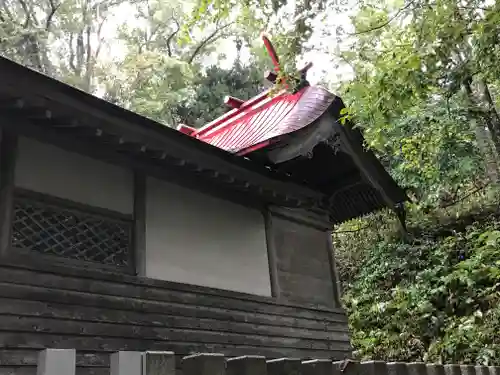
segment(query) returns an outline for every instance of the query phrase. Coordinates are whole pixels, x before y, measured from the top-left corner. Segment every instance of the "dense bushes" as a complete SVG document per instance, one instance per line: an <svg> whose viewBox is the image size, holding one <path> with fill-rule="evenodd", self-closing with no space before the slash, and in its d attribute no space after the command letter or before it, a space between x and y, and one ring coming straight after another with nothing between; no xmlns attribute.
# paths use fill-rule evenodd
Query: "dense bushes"
<svg viewBox="0 0 500 375"><path fill-rule="evenodd" d="M494 216L481 223L474 223L462 231L446 237L434 236L434 231L426 231L407 245L390 237L370 242L377 244L356 250L357 256L346 255L346 246L337 240L337 249L344 290L344 302L348 312L353 344L356 357L388 360L491 364L500 365L500 219ZM369 240L369 235L362 235Z"/></svg>

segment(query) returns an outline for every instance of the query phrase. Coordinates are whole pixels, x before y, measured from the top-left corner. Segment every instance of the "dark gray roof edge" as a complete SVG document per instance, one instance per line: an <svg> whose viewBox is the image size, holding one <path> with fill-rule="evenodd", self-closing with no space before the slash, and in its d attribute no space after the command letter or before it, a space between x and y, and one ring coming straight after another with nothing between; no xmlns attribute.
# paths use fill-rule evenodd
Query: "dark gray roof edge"
<svg viewBox="0 0 500 375"><path fill-rule="evenodd" d="M150 119L106 101L74 87L24 66L4 57L0 57L0 79L2 83L0 92L16 94L32 98L40 97L51 102L73 109L77 107L83 112L91 112L90 116L100 116L104 123L108 120L116 122L128 130L132 129L145 138L153 139L174 153L179 153L179 157L190 157L209 169L218 170L244 178L270 189L275 189L283 191L289 189L291 195L300 196L310 199L321 199L321 193L304 185L300 185L278 172L200 141Z"/></svg>

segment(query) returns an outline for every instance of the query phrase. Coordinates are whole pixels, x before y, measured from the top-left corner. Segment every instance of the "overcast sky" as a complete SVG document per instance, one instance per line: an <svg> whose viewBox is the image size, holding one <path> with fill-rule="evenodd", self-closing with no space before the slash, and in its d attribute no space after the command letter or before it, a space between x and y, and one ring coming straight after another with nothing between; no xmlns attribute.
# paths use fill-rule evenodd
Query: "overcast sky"
<svg viewBox="0 0 500 375"><path fill-rule="evenodd" d="M349 16L353 14L355 6L354 0L336 0L344 2L341 7L345 10L340 13L333 9L326 12L327 15L324 20L315 22L314 31L309 44L318 47L309 52L304 55L298 65L310 61L314 64L308 75L310 82L314 84L325 79L330 82L337 81L339 77L347 78L351 75L348 67L342 66L335 69L332 59L335 50L338 46L335 33L335 29L339 26L349 29L351 27ZM117 27L125 20L128 25L132 26L139 23L134 16L134 7L128 4L124 4L118 7L114 15L110 17L103 30L107 40L112 40L116 33ZM236 57L236 52L232 40L220 40L216 53L223 53L226 57L226 61L219 61L220 65L230 67ZM118 43L114 42L104 50L101 58L108 59L121 57L125 52L125 48ZM244 61L250 57L248 50L243 50L240 58ZM208 58L206 62L208 64L215 62L215 55L211 58ZM331 36L325 38L323 31L326 29ZM287 3L288 7L293 6L293 0ZM353 4L349 7L345 5L349 3Z"/></svg>

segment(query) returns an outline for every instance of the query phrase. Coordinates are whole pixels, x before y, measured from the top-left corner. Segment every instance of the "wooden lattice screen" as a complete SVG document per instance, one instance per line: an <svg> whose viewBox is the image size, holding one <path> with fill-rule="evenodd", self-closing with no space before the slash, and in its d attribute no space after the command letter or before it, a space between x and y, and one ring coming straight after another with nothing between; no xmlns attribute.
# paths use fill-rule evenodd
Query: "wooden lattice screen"
<svg viewBox="0 0 500 375"><path fill-rule="evenodd" d="M13 210L12 247L24 249L43 254L121 267L126 267L130 265L130 259L132 224L131 220L113 218L83 210L66 207L60 204L49 203L29 197L15 197Z"/></svg>

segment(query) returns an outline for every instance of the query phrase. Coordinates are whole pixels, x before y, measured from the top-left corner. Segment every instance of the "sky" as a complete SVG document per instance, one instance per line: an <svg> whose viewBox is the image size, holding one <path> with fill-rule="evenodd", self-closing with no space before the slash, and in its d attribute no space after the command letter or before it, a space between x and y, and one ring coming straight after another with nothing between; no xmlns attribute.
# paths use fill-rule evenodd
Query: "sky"
<svg viewBox="0 0 500 375"><path fill-rule="evenodd" d="M340 26L350 30L351 26L349 17L354 11L354 0L335 0L343 3L337 5L344 10L343 12L327 11L327 15L324 20L320 22L316 22L315 30L310 40L309 44L313 46L321 46L321 50L317 49L307 52L298 63L299 67L310 61L313 62L313 66L308 73L308 79L312 84L316 84L320 81L325 80L334 83L340 80L348 79L352 74L349 68L341 64L339 67L335 68L331 57L335 48L339 47L333 30ZM103 29L103 33L108 41L116 34L117 28L125 19L128 26L138 25L139 21L134 18L134 7L129 4L124 4L117 8L113 16L109 17ZM231 67L236 57L236 51L231 40L220 40L216 53L223 53L226 57L225 61L218 60L218 63L223 67ZM100 58L105 59L112 59L122 57L126 51L125 47L118 43L114 43L102 51ZM249 50L242 50L240 58L243 62L250 58ZM204 61L208 64L216 62L216 55ZM327 38L323 36L323 31L328 28L331 36ZM286 6L290 8L294 6L294 0L289 0Z"/></svg>

